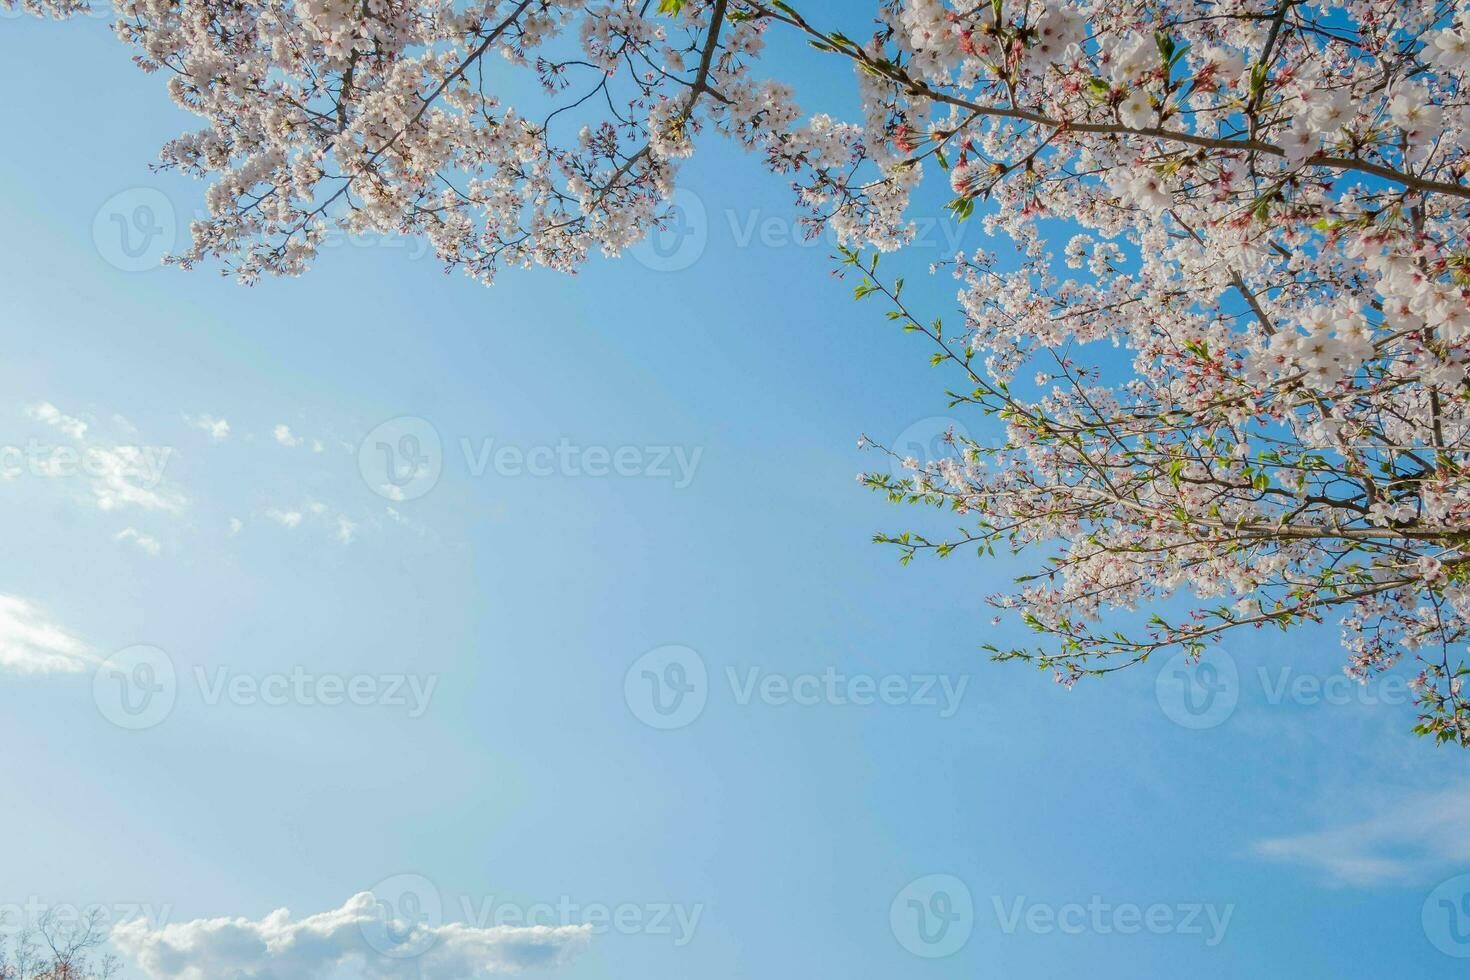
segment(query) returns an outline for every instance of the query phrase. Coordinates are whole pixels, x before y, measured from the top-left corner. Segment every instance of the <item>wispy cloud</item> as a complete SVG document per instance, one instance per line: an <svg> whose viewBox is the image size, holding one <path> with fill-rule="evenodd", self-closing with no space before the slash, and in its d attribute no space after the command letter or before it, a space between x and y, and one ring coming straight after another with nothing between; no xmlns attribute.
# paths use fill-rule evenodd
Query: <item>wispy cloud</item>
<svg viewBox="0 0 1470 980"><path fill-rule="evenodd" d="M366 939L382 922L376 898L367 892L354 895L341 908L292 921L290 912L282 908L257 921L245 918L204 919L154 928L143 918L115 926L111 943L150 980L275 980L326 980L346 973L369 980L467 980L517 972L525 968L561 965L586 946L591 933L589 926L479 928L456 923L433 926L413 924L412 946L428 950L416 956L396 958L379 953Z"/></svg>
<svg viewBox="0 0 1470 980"><path fill-rule="evenodd" d="M177 454L173 445L117 444L116 430L125 427L134 434L138 430L120 416L83 417L69 414L48 400L21 404L26 416L41 426L33 434L37 436L24 450L12 449L2 462L0 479L14 482L28 476L50 482L62 493L104 512L148 511L158 516L184 516L196 503L193 494L186 496L173 480L164 479ZM320 530L322 539L345 547L380 529L382 523L365 514L346 512L333 505L309 499L284 506L272 503L265 511L252 509L250 515L290 530ZM227 463L240 453L249 453L260 428L247 425L239 429L218 415L180 413L174 417L220 446L209 462ZM267 429L273 443L318 454L327 452L328 443L296 433L286 422ZM165 552L157 531L148 533L133 525L117 532L118 523L106 532L115 540L132 544L152 556ZM225 535L235 538L245 527L242 515L220 518ZM203 506L239 507L242 500L217 500L206 495ZM195 463L194 476L210 474ZM170 549L183 546L175 534ZM181 439L181 430L175 425L173 438ZM192 528L182 528L185 538Z"/></svg>
<svg viewBox="0 0 1470 980"><path fill-rule="evenodd" d="M139 548L151 556L158 556L161 551L161 544L157 538L139 531L135 528L129 527L115 534L114 541L131 541Z"/></svg>
<svg viewBox="0 0 1470 980"><path fill-rule="evenodd" d="M90 425L80 418L66 414L49 402L43 401L26 407L27 416L58 431L75 442L75 446L37 446L23 454L17 464L32 476L60 481L73 480L89 489L91 502L101 510L110 511L131 507L171 513L181 512L188 501L178 492L164 483L164 473L173 453L172 446L112 445L87 437ZM7 478L16 478L22 473L6 473Z"/></svg>
<svg viewBox="0 0 1470 980"><path fill-rule="evenodd" d="M78 418L64 414L53 404L44 401L26 408L28 417L56 428L74 440L80 440L85 437L88 427L86 422Z"/></svg>
<svg viewBox="0 0 1470 980"><path fill-rule="evenodd" d="M65 673L80 673L96 660L88 646L57 623L37 604L17 596L0 594L0 669L22 674Z"/></svg>
<svg viewBox="0 0 1470 980"><path fill-rule="evenodd" d="M265 516L269 519L289 529L294 529L301 524L303 517L302 513L298 511L292 511L275 508L267 510Z"/></svg>
<svg viewBox="0 0 1470 980"><path fill-rule="evenodd" d="M157 448L152 447L119 446L110 448L96 447L88 458L95 462L91 486L96 505L103 510L115 510L131 506L178 514L186 504L185 498L173 489L162 485L164 468L172 451L170 447Z"/></svg>
<svg viewBox="0 0 1470 980"><path fill-rule="evenodd" d="M230 431L230 425L227 420L206 414L198 416L185 415L184 419L188 425L206 432L214 442L221 442L228 438Z"/></svg>
<svg viewBox="0 0 1470 980"><path fill-rule="evenodd" d="M1470 808L1470 783L1411 797L1367 819L1299 835L1265 839L1254 844L1254 851L1262 856L1315 869L1339 884L1362 885L1412 881L1439 873L1446 866L1470 862L1470 839L1464 832Z"/></svg>
<svg viewBox="0 0 1470 980"><path fill-rule="evenodd" d="M271 507L263 513L266 518L290 530L295 530L310 519L312 525L326 527L334 538L342 545L350 545L357 539L361 526L358 522L323 502L316 500L307 500L298 508Z"/></svg>
<svg viewBox="0 0 1470 980"><path fill-rule="evenodd" d="M296 447L302 445L302 440L294 434L288 425L284 424L277 424L273 430L273 436L276 442L287 447Z"/></svg>

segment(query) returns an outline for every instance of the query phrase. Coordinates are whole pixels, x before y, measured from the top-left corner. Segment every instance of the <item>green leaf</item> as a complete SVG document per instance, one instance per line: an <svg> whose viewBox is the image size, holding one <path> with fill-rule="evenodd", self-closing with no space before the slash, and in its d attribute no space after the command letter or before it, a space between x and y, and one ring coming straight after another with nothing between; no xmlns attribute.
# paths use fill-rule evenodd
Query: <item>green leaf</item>
<svg viewBox="0 0 1470 980"><path fill-rule="evenodd" d="M1155 37L1157 46L1162 58L1163 64L1167 66L1171 64L1171 60L1175 50L1175 42L1166 34L1162 32L1156 32Z"/></svg>
<svg viewBox="0 0 1470 980"><path fill-rule="evenodd" d="M1264 91L1267 74L1267 68L1265 64L1258 64L1252 67L1250 78L1250 94L1252 103L1258 102Z"/></svg>

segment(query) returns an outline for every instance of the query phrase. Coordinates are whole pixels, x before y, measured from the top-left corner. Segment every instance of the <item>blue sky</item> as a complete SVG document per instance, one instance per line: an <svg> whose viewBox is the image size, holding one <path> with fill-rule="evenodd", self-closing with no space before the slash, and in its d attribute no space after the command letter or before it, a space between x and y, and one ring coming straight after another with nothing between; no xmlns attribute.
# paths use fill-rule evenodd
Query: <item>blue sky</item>
<svg viewBox="0 0 1470 980"><path fill-rule="evenodd" d="M685 236L572 277L509 271L492 290L443 271L412 242L341 242L305 278L242 288L212 271L125 270L185 227L203 186L146 167L186 122L98 21L0 21L2 108L0 439L16 469L1 482L0 737L7 779L0 906L146 907L166 921L329 912L366 889L432 890L445 922L521 912L561 927L624 911L553 975L583 978L1037 977L1462 976L1470 945L1467 757L1414 738L1402 688L1342 686L1335 630L1237 639L1200 676L1157 663L1066 692L1041 673L989 662L979 646L1022 639L982 603L1020 565L962 556L900 568L872 531L948 527L945 517L891 506L853 480L879 461L857 438L932 440L949 411L926 351L829 276L828 248L794 245L788 191L737 148L710 140L686 170L692 208ZM141 646L176 679L172 710L137 731L123 727L95 661ZM163 459L161 479L66 473L57 446L107 465L127 446ZM377 443L429 458L438 479L391 498ZM897 261L935 314L950 311L952 283L917 273L941 253L923 246ZM929 241L981 242L974 225L933 229ZM682 671L695 702L648 686ZM812 107L849 82L811 75ZM356 680L364 703L321 704ZM298 680L312 696L266 694ZM33 669L48 654L74 669Z"/></svg>

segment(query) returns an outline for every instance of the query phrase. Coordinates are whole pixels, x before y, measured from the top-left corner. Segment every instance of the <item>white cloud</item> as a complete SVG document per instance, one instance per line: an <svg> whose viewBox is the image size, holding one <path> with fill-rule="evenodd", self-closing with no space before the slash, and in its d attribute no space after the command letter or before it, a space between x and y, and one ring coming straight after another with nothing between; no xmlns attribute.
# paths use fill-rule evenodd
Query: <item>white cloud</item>
<svg viewBox="0 0 1470 980"><path fill-rule="evenodd" d="M293 434L291 429L286 424L277 424L273 430L273 435L276 442L287 447L296 447L302 445L302 440Z"/></svg>
<svg viewBox="0 0 1470 980"><path fill-rule="evenodd" d="M78 446L44 447L26 457L25 464L31 475L47 479L83 481L90 491L93 503L101 510L110 511L132 506L171 513L181 512L188 500L176 491L163 485L165 471L174 450L169 446L108 445L85 439L89 424L80 419L63 413L48 401L25 408L28 416L55 428L82 444Z"/></svg>
<svg viewBox="0 0 1470 980"><path fill-rule="evenodd" d="M84 642L69 633L54 621L36 604L17 596L0 594L0 668L24 674L55 673L77 673L89 667L96 659Z"/></svg>
<svg viewBox="0 0 1470 980"><path fill-rule="evenodd" d="M264 512L267 518L290 530L308 524L325 527L340 544L347 545L356 540L361 527L359 523L333 507L321 501L308 499L297 508L287 509L273 507Z"/></svg>
<svg viewBox="0 0 1470 980"><path fill-rule="evenodd" d="M1466 815L1470 810L1470 783L1412 797L1367 819L1310 833L1262 840L1253 845L1257 855L1314 868L1339 884L1368 885L1390 882L1408 882L1438 873L1446 866L1470 862L1470 839L1463 834Z"/></svg>
<svg viewBox="0 0 1470 980"><path fill-rule="evenodd" d="M228 522L229 536L232 537L240 533L243 528L243 523L238 517L231 517Z"/></svg>
<svg viewBox="0 0 1470 980"><path fill-rule="evenodd" d="M273 508L266 511L266 517L289 529L294 529L302 523L303 515L298 511L289 511Z"/></svg>
<svg viewBox="0 0 1470 980"><path fill-rule="evenodd" d="M433 926L416 923L406 945L416 949L433 941L421 955L397 958L380 954L366 938L383 928L375 896L364 892L351 897L341 908L292 921L290 912L282 908L258 920L235 918L207 919L152 928L144 918L118 924L111 933L112 944L150 980L326 980L347 971L366 980L471 980L519 971L523 968L561 965L587 945L590 926L480 928L456 923Z"/></svg>
<svg viewBox="0 0 1470 980"><path fill-rule="evenodd" d="M57 428L74 440L80 440L85 437L88 426L86 422L78 418L66 415L49 402L41 402L26 409L27 415L31 418Z"/></svg>
<svg viewBox="0 0 1470 980"><path fill-rule="evenodd" d="M230 435L230 426L227 420L207 415L195 416L185 415L184 418L186 423L207 433L214 442L222 442Z"/></svg>
<svg viewBox="0 0 1470 980"><path fill-rule="evenodd" d="M142 550L152 556L158 556L161 551L161 544L157 539L150 535L143 533L132 527L128 527L116 534L113 540L120 541L132 541Z"/></svg>
<svg viewBox="0 0 1470 980"><path fill-rule="evenodd" d="M87 450L87 463L91 478L91 488L97 506L105 512L131 506L174 513L181 512L187 500L176 491L162 486L164 470L172 453L172 447L117 446L113 447L92 447Z"/></svg>
<svg viewBox="0 0 1470 980"><path fill-rule="evenodd" d="M385 507L385 513L388 520L395 524L413 531L420 539L430 537L432 533L428 526L410 518L394 507ZM379 526L381 521L374 520L374 526Z"/></svg>

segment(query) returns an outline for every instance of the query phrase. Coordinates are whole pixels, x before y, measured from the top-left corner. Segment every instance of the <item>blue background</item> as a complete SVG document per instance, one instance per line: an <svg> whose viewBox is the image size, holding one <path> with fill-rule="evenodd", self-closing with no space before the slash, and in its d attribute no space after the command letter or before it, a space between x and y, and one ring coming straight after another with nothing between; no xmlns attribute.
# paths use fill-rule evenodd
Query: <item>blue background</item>
<svg viewBox="0 0 1470 980"><path fill-rule="evenodd" d="M140 642L166 649L181 670L435 673L440 685L424 718L381 707L207 705L187 682L168 721L146 732L120 732L96 712L87 676L0 677L0 737L6 773L0 900L170 905L170 918L322 912L393 874L431 879L455 914L459 900L702 906L693 942L609 932L564 971L571 978L1196 976L1455 977L1466 970L1425 936L1420 908L1436 883L1470 870L1467 847L1414 815L1465 811L1466 756L1411 737L1411 705L1269 703L1257 669L1332 678L1345 659L1333 629L1242 637L1227 646L1240 675L1239 704L1223 724L1196 732L1173 722L1156 697L1157 663L1066 691L1038 672L989 662L979 645L1023 640L982 601L1024 566L965 554L901 567L872 531L951 528L948 516L890 505L853 479L883 459L855 447L861 432L886 441L949 409L927 349L830 276L829 247L739 241L752 217L790 234L794 214L785 182L736 147L709 138L685 173L706 217L689 216L697 261L675 273L636 260L594 261L577 277L511 270L490 290L441 268L413 242L356 242L328 249L308 276L244 289L211 270L124 272L108 262L118 243L93 228L108 199L152 187L167 197L181 242L204 185L147 169L162 142L191 125L97 19L60 23L0 20L5 154L0 154L0 443L20 443L36 429L23 408L45 400L104 429L121 412L148 442L175 447L167 477L190 501L180 514L97 511L59 480L0 482L0 592L34 598L103 654ZM553 446L564 437L579 445L702 447L698 471L687 489L662 479L474 476L458 442ZM737 704L725 668L781 673L943 674L970 679L954 718L925 706ZM995 905L1089 903L1234 906L1226 937L1004 931ZM355 447L375 425L403 415L427 419L443 438L443 478L426 497L389 506L359 475ZM640 655L665 643L693 647L710 669L708 707L686 728L661 732L642 723L624 700L624 674ZM934 961L911 956L889 930L890 902L916 877L938 873L963 879L975 900L974 934L956 955ZM1321 834L1346 861L1357 848L1395 861L1395 873L1348 881L1320 862L1270 860L1259 842ZM916 306L950 314L955 284L920 272L942 252L921 246L902 259ZM318 499L362 526L346 547L312 519L290 532L262 515ZM796 78L806 109L849 105L851 78L805 58ZM184 414L228 418L232 437L214 446ZM157 558L111 539L125 525L161 540ZM279 423L326 447L286 449L269 436Z"/></svg>

